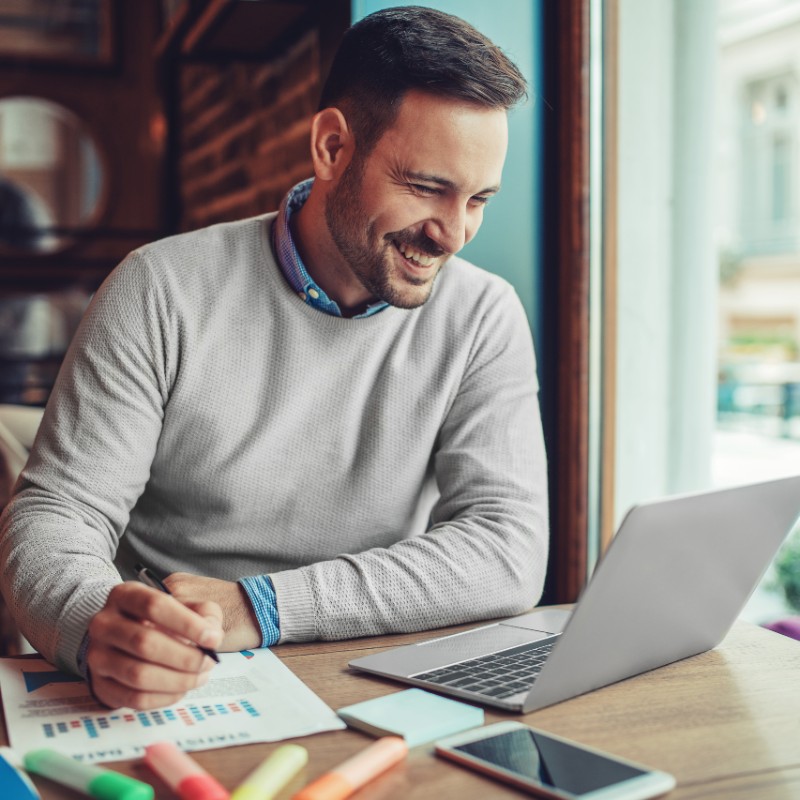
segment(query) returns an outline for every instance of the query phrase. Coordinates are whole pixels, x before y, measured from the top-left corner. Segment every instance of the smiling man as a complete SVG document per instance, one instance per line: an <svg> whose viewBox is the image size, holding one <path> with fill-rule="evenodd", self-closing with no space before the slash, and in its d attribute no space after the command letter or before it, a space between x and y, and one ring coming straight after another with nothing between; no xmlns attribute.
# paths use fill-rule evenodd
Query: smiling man
<svg viewBox="0 0 800 800"><path fill-rule="evenodd" d="M521 612L539 600L545 572L548 540L546 475L532 341L522 306L508 283L456 256L478 231L486 205L500 188L507 143L507 112L526 92L520 72L498 48L465 22L440 12L410 6L371 14L348 31L334 61L309 137L315 177L293 188L275 213L172 237L132 252L99 289L68 354L44 417L37 442L0 525L3 594L27 638L51 661L87 675L97 697L108 705L147 708L168 704L207 680L211 663L197 645L232 650L288 642L412 631ZM133 580L137 562L167 574L171 597Z"/></svg>
<svg viewBox="0 0 800 800"><path fill-rule="evenodd" d="M295 231L304 263L320 265L320 283L329 296L336 296L343 311L355 312L377 298L399 308L414 308L427 301L440 268L474 236L482 221L484 206L498 190L507 147L506 109L472 105L461 100L411 88L403 96L394 122L366 154L358 145L359 136L340 107L328 107L317 115L311 128L316 177L307 202L297 214ZM319 220L323 215L327 225L320 231Z"/></svg>

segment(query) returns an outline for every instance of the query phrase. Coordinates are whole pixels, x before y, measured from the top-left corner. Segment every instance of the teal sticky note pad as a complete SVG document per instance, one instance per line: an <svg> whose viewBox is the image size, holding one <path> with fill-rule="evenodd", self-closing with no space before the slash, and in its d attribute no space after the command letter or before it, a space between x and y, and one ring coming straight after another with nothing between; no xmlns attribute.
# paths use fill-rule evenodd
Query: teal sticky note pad
<svg viewBox="0 0 800 800"><path fill-rule="evenodd" d="M410 747L484 724L484 713L482 709L428 692L421 689L414 688L341 708L337 713L350 726L378 736L387 735L402 736Z"/></svg>

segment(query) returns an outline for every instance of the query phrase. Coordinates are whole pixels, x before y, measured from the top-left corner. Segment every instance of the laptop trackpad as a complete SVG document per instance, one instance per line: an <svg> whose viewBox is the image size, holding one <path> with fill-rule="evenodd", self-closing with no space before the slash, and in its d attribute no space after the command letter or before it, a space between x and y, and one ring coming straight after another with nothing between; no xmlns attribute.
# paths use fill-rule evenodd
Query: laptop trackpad
<svg viewBox="0 0 800 800"><path fill-rule="evenodd" d="M572 612L565 609L540 609L524 615L506 620L500 623L500 625L553 634L562 632Z"/></svg>

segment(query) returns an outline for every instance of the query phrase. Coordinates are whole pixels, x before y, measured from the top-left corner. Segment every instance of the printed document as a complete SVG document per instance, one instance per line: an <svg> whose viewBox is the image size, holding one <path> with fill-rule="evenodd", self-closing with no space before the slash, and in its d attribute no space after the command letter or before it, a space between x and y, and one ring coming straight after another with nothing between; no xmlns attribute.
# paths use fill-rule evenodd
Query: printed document
<svg viewBox="0 0 800 800"><path fill-rule="evenodd" d="M51 748L88 763L140 758L147 744L168 739L187 751L280 740L346 727L337 715L268 649L220 654L220 663L214 667L208 684L187 694L179 704L151 711L127 709L110 710L98 704L90 694L86 682L71 674L59 671L43 659L17 658L0 658L0 685L10 745L20 753L43 747Z"/></svg>

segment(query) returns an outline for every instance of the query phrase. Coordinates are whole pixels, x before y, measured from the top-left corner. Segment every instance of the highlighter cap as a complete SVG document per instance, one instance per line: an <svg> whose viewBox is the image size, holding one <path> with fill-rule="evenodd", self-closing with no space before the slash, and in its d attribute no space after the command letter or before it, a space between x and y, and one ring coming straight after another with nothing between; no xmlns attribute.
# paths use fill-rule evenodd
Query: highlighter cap
<svg viewBox="0 0 800 800"><path fill-rule="evenodd" d="M275 795L275 793L266 793L259 787L252 785L240 786L233 791L230 796L230 800L271 800Z"/></svg>
<svg viewBox="0 0 800 800"><path fill-rule="evenodd" d="M236 788L231 795L231 800L264 800L265 795L263 790L256 786L252 785L247 785Z"/></svg>
<svg viewBox="0 0 800 800"><path fill-rule="evenodd" d="M149 745L145 749L145 761L169 786L182 800L228 800L229 792L194 760L171 741L163 741Z"/></svg>
<svg viewBox="0 0 800 800"><path fill-rule="evenodd" d="M294 795L293 800L344 800L352 795L357 788L340 775L334 772L328 772Z"/></svg>
<svg viewBox="0 0 800 800"><path fill-rule="evenodd" d="M181 781L177 788L178 795L184 800L229 800L230 796L229 792L218 782L211 776L207 774L196 774L185 778Z"/></svg>
<svg viewBox="0 0 800 800"><path fill-rule="evenodd" d="M99 800L154 800L154 789L150 785L121 774L109 771L92 780L87 788L90 796Z"/></svg>
<svg viewBox="0 0 800 800"><path fill-rule="evenodd" d="M232 793L231 800L270 800L281 792L292 781L308 762L308 753L305 747L291 743L281 745L273 753L245 778L244 782Z"/></svg>
<svg viewBox="0 0 800 800"><path fill-rule="evenodd" d="M27 770L50 778L62 784L78 790L98 800L154 800L154 790L150 785L119 773L94 765L81 763L59 752L44 748L26 753L24 757L24 765Z"/></svg>

